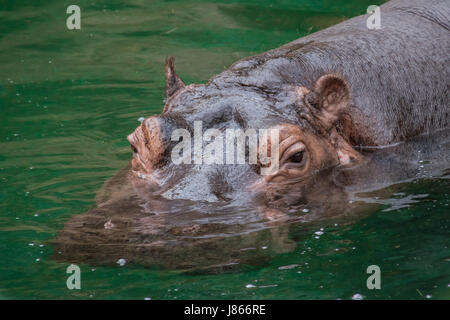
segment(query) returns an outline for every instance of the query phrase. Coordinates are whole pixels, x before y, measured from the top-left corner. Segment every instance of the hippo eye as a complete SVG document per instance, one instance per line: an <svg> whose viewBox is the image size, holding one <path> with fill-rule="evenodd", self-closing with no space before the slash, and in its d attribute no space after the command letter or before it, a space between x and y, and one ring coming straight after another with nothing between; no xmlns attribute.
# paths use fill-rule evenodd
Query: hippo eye
<svg viewBox="0 0 450 320"><path fill-rule="evenodd" d="M304 152L302 151L301 151L294 154L287 159L287 162L296 163L301 163L303 160L303 156Z"/></svg>

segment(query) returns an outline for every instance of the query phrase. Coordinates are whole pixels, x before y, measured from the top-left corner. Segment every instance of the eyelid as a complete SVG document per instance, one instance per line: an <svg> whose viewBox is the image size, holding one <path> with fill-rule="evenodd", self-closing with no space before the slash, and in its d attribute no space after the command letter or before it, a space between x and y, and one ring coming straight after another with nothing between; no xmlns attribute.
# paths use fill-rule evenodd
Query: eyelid
<svg viewBox="0 0 450 320"><path fill-rule="evenodd" d="M299 152L304 152L306 149L305 145L302 143L298 141L297 141L285 150L282 155L280 159L280 163L281 165L285 163L290 157Z"/></svg>

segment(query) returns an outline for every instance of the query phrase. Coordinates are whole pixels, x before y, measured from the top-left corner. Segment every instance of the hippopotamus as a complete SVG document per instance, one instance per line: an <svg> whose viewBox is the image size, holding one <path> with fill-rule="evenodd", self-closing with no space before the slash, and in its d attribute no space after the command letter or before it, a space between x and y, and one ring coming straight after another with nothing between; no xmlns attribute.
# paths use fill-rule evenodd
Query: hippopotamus
<svg viewBox="0 0 450 320"><path fill-rule="evenodd" d="M249 189L276 192L292 182L303 179L327 168L364 160L360 147L384 146L399 142L420 134L448 127L450 123L449 94L450 69L449 64L450 41L449 26L450 7L447 1L397 0L381 6L382 25L380 30L369 30L366 25L367 16L360 16L294 41L273 50L238 61L225 71L209 80L206 84L185 84L175 71L173 57L166 60L165 70L167 78L165 104L161 114L148 117L128 138L133 150L132 171L150 188L169 199L179 199L215 201L222 199L234 199ZM195 121L201 121L203 130L213 128L223 132L229 128L250 129L279 128L279 170L268 176L258 175L258 165L206 165L208 155L203 154L203 163L175 164L171 160L171 152L177 143L172 140L172 131L182 127L193 135Z"/></svg>
<svg viewBox="0 0 450 320"><path fill-rule="evenodd" d="M121 257L172 267L206 266L228 266L240 261L254 261L255 257L241 251L242 247L261 248L270 243L279 251L292 250L292 243L288 238L285 223L299 221L308 222L339 217L360 217L368 212L368 208L378 203L355 206L355 190L381 188L389 182L417 177L415 147L425 151L430 140L399 147L404 142L439 130L446 138L450 124L449 89L450 7L446 0L393 0L381 6L381 29L369 30L366 23L367 15L356 17L264 53L240 60L204 84L185 84L175 70L174 57L168 57L165 64L166 84L166 98L161 114L149 116L127 137L132 149L132 163L106 183L97 197L97 207L70 220L57 239L60 257L112 262ZM231 163L209 160L226 159L228 150L219 136L229 130L266 130L277 133L277 149L269 136L259 136L254 147L276 160L277 166L262 175L262 170L272 164L259 159L255 162ZM245 159L250 160L249 148L254 141L247 137ZM441 154L442 148L434 148L435 159L449 159ZM180 150L193 157L174 160ZM105 243L123 244L108 251ZM415 161L396 161L399 157L405 160L405 152ZM216 147L213 152L203 152L214 142ZM278 229L263 233L257 232L269 227ZM190 139L200 131L203 139ZM388 166L380 166L384 157L388 158ZM395 150L397 157L387 157L388 152ZM204 135L209 130L215 134Z"/></svg>

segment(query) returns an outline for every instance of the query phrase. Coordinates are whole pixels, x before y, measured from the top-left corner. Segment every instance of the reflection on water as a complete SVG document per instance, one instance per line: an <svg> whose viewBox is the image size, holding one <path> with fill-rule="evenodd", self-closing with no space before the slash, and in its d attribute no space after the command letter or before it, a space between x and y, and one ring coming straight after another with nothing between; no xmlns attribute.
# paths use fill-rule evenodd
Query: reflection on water
<svg viewBox="0 0 450 320"><path fill-rule="evenodd" d="M327 225L337 220L347 225L380 209L387 211L405 208L426 198L428 194L408 194L401 192L407 182L425 179L447 179L450 168L450 130L443 130L432 134L420 136L403 143L366 152L365 163L349 167L337 167L312 177L311 182L297 187L302 188L301 199L296 199L294 192L284 193L284 198L261 204L248 193L246 204L233 205L233 201L224 201L216 203L169 200L156 197L150 199L146 193L141 193L132 183L133 179L128 166L107 182L99 194L97 207L84 214L74 216L66 225L54 242L56 259L94 265L112 265L122 259L131 264L179 269L192 272L222 272L250 266L261 266L276 254L292 251L296 248L296 243L290 239L289 230L326 220Z"/></svg>

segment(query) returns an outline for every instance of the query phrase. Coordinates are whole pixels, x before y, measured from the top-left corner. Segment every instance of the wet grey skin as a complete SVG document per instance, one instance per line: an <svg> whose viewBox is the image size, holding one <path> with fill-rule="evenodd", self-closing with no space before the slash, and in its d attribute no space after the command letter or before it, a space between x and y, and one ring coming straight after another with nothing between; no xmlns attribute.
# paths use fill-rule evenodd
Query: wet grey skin
<svg viewBox="0 0 450 320"><path fill-rule="evenodd" d="M158 167L158 175L165 181L158 186L168 198L179 199L215 201L222 199L234 199L243 193L247 196L246 188L260 178L254 167L245 165L233 166L228 165L178 166L171 165L170 152L175 143L170 141L170 135L175 128L186 128L193 134L193 121L202 121L203 129L215 128L222 131L228 128L261 129L282 124L292 124L319 136L319 129L304 119L308 109L296 91L299 87L314 88L315 83L322 75L337 74L345 80L349 87L349 105L345 112L351 125L341 130L354 131L345 138L352 146L367 145L375 146L392 144L423 133L450 126L449 93L450 66L449 6L447 1L393 1L381 6L382 26L381 30L368 30L366 24L367 15L358 17L292 42L271 51L238 61L227 70L202 85L181 86L178 76L168 77L167 101L162 114L151 120L158 122L161 129L164 145L162 165ZM338 122L336 126L338 130L345 125Z"/></svg>
<svg viewBox="0 0 450 320"><path fill-rule="evenodd" d="M238 61L227 70L203 84L186 86L176 74L171 57L166 61L167 97L163 113L149 118L129 137L134 153L134 165L126 167L104 185L97 198L97 207L84 214L75 216L67 223L55 241L61 253L54 255L57 259L82 261L95 264L113 264L117 258L125 258L135 263L191 270L232 268L236 265L257 263L268 260L273 253L292 250L292 243L289 239L289 222L311 223L345 217L349 223L366 215L382 204L358 199L360 192L371 192L418 177L418 161L428 161L432 163L424 178L448 175L449 143L450 111L448 94L450 74L450 7L447 1L400 0L381 5L382 29L369 31L366 25L367 15L357 17L287 44L279 48ZM260 129L289 125L310 136L316 142L306 148L324 148L327 161L302 176L288 177L280 183L264 183L258 165L174 165L169 157L176 141L170 141L173 129L184 128L193 133L193 121L202 121L203 129ZM334 102L323 95L325 91L336 98L336 106L343 111L323 118L324 100ZM265 246L270 243L272 249L261 255L238 248ZM351 157L334 156L342 144ZM347 101L341 109L340 101ZM342 158L351 160L342 164Z"/></svg>

